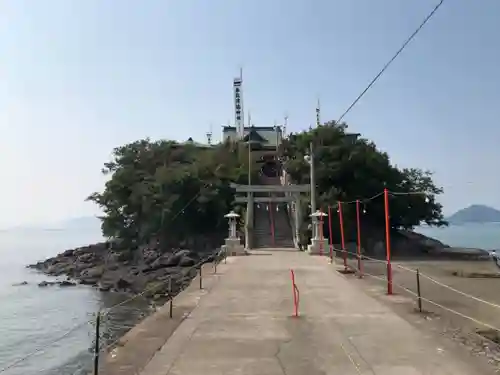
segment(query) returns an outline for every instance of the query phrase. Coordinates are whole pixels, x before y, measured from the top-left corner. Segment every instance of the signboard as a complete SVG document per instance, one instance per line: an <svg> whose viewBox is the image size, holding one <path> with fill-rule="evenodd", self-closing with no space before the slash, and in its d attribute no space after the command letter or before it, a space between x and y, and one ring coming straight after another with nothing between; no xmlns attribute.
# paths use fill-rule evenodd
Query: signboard
<svg viewBox="0 0 500 375"><path fill-rule="evenodd" d="M235 124L238 133L240 137L243 137L244 119L243 105L242 94L242 78L235 78L233 82L234 95L235 115Z"/></svg>

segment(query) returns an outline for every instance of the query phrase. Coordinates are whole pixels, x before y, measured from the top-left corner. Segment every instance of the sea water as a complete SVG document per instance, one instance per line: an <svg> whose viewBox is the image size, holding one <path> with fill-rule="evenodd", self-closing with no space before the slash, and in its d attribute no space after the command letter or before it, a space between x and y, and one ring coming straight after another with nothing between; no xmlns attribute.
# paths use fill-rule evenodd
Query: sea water
<svg viewBox="0 0 500 375"><path fill-rule="evenodd" d="M447 227L438 228L423 226L416 228L416 231L430 237L437 239L450 246L457 247L480 248L486 250L500 249L500 223L490 223L478 224L451 225Z"/></svg>
<svg viewBox="0 0 500 375"><path fill-rule="evenodd" d="M98 225L91 227L73 228L69 230L22 230L0 231L0 370L19 359L29 355L28 359L22 360L1 375L73 375L88 374L93 360L91 349L93 345L95 328L95 314L99 309L109 307L126 297L103 293L89 286L62 287L56 286L38 287L39 282L52 279L34 270L25 268L26 265L55 255L67 249L103 241ZM142 317L147 309L147 305L143 299L123 306L113 312L101 328L109 336L118 336L124 333ZM26 281L28 285L15 285Z"/></svg>
<svg viewBox="0 0 500 375"><path fill-rule="evenodd" d="M1 375L66 375L87 374L92 364L92 355L90 350L93 340L94 326L87 322L94 319L93 315L98 309L112 305L116 296L101 293L90 287L82 286L61 288L57 286L41 288L36 284L49 278L34 270L26 269L25 265L53 256L66 249L97 242L102 240L98 226L64 230L16 230L0 232L0 370L9 364L34 352L38 353L18 363ZM475 247L487 249L500 248L500 224L474 224L441 228L419 227L417 231L440 240L452 246L467 247ZM145 306L139 304L119 311L111 317L112 321L107 323L116 335L123 333L139 319ZM17 286L13 284L28 281L27 285ZM56 341L63 335L70 331L65 338Z"/></svg>

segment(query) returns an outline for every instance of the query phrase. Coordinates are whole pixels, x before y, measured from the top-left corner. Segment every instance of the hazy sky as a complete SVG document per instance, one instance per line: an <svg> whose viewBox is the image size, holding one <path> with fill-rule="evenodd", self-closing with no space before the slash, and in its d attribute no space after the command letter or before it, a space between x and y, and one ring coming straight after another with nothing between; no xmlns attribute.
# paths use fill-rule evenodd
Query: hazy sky
<svg viewBox="0 0 500 375"><path fill-rule="evenodd" d="M314 122L316 97L321 97L323 120L336 119L347 107L436 4L437 0L170 0L155 1L47 0L4 0L0 2L0 167L3 175L0 190L0 226L46 222L98 212L92 204L82 202L89 193L102 187L101 167L113 147L142 137L203 140L211 122L215 137L220 137L220 126L233 118L232 79L243 64L245 109L250 109L255 125L271 125L289 112L289 129L296 132ZM376 141L380 148L389 152L395 164L431 169L447 193L442 199L447 213L472 203L489 203L500 208L500 146L500 59L500 0L446 0L437 14L346 119L352 129Z"/></svg>

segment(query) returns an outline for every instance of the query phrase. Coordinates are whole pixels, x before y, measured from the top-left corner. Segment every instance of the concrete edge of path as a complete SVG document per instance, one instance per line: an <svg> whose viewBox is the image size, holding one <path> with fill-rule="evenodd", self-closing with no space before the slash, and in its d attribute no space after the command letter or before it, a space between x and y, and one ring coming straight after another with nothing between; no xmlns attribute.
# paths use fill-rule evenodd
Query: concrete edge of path
<svg viewBox="0 0 500 375"><path fill-rule="evenodd" d="M199 275L192 280L189 286L175 297L173 301L173 318L169 318L169 301L160 307L156 312L146 318L134 327L118 340L117 346L103 357L100 366L100 373L107 375L132 375L140 372L177 329L190 313L198 306L200 299L210 291L228 268L221 264L217 267L217 273L214 273L214 267L211 262L202 267L202 283L203 289L199 289ZM227 261L228 265L236 259L228 257Z"/></svg>

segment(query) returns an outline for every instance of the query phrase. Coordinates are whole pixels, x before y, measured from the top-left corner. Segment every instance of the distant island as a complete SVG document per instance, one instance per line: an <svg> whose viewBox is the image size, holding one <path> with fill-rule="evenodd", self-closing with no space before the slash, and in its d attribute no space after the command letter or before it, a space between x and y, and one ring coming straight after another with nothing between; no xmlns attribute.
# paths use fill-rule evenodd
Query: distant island
<svg viewBox="0 0 500 375"><path fill-rule="evenodd" d="M500 222L500 210L484 205L472 205L468 207L460 210L455 213L446 219L451 224L481 223Z"/></svg>
<svg viewBox="0 0 500 375"><path fill-rule="evenodd" d="M99 229L102 222L95 216L81 216L83 217L78 217L50 223L44 224L22 225L14 226L12 227L0 228L0 232L19 231L23 232L26 231L53 231L72 230L76 230Z"/></svg>

